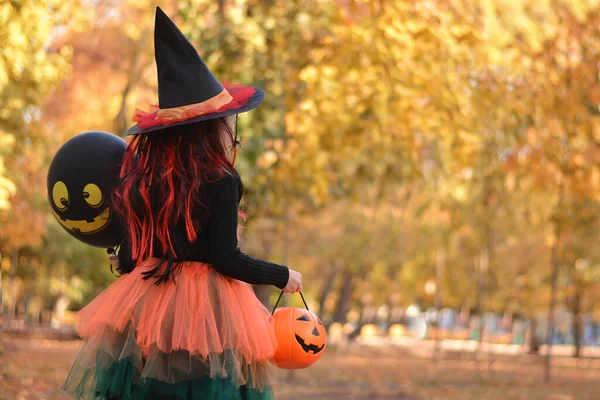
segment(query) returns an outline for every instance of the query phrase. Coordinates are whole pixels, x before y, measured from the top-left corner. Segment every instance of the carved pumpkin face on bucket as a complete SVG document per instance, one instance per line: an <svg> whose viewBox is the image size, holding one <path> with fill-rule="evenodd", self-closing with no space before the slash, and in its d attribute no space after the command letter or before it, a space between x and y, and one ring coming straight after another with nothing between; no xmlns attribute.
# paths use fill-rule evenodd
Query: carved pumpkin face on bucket
<svg viewBox="0 0 600 400"><path fill-rule="evenodd" d="M321 357L326 346L327 338L324 326L318 317L309 310L298 308L283 307L276 310L274 314L274 326L275 332L278 342L278 347L274 357L274 362L278 367L286 369L298 369L305 368L315 363Z"/></svg>

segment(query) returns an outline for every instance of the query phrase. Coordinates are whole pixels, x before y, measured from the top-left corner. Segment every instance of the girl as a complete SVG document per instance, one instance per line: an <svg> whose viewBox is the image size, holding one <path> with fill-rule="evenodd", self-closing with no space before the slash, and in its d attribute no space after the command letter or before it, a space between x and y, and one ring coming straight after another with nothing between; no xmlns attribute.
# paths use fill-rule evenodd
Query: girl
<svg viewBox="0 0 600 400"><path fill-rule="evenodd" d="M239 251L237 240L238 207L242 192L242 184L233 164L238 142L231 117L258 107L264 96L262 89L240 85L221 85L173 22L157 7L155 26L155 50L159 87L159 107L148 114L137 109L133 119L138 123L127 132L134 136L129 145L121 171L121 182L115 193L112 208L122 220L126 235L117 257L111 256L112 264L122 276L80 312L78 329L85 342L62 389L79 399L133 400L240 399L271 399L272 394L268 364L275 351L276 343L269 313L258 300L249 284L273 285L290 293L301 291L301 274L286 267L252 258Z"/></svg>

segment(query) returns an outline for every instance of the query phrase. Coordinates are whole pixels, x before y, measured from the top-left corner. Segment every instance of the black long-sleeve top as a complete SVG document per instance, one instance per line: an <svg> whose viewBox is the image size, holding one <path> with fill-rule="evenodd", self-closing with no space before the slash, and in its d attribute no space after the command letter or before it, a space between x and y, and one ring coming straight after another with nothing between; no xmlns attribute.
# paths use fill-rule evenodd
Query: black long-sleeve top
<svg viewBox="0 0 600 400"><path fill-rule="evenodd" d="M238 208L241 197L242 186L238 176L235 174L226 176L215 182L209 183L203 188L208 204L208 215L200 212L201 208L195 214L200 221L200 227L197 232L197 238L192 244L188 241L183 220L171 229L171 235L178 257L176 261L196 261L210 264L221 274L255 285L273 285L281 289L286 286L289 276L289 269L285 266L280 265L248 256L239 249L237 236L238 220ZM131 256L131 247L126 239L121 246L119 253L119 266L129 270L134 262ZM156 257L163 258L160 254L155 254Z"/></svg>

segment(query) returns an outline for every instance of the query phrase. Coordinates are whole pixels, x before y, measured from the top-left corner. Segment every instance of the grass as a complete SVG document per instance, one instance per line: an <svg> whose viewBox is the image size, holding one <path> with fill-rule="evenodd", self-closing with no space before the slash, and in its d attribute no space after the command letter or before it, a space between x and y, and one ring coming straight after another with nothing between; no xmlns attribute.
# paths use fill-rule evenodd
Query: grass
<svg viewBox="0 0 600 400"><path fill-rule="evenodd" d="M495 400L520 399L577 400L600 399L600 359L564 362L557 360L553 372L553 381L549 384L543 384L541 359L524 356L497 356L477 361L466 355L448 354L446 359L431 360L413 355L405 349L390 347L380 348L352 346L345 348L328 348L320 362L307 369L295 371L291 374L287 371L280 371L275 389L277 400L345 400L364 399L383 400L394 399ZM3 382L5 400L68 400L59 389L67 373L79 343L48 340L36 340L4 335Z"/></svg>

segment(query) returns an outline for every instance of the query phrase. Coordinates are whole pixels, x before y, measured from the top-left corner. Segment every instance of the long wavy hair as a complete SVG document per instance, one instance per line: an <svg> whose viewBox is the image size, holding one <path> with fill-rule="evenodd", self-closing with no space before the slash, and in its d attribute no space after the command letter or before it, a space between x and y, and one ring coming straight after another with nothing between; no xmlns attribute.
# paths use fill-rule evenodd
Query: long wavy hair
<svg viewBox="0 0 600 400"><path fill-rule="evenodd" d="M207 210L206 200L201 189L204 183L218 180L227 174L236 174L234 167L237 139L231 127L223 117L202 122L177 126L146 134L139 134L132 139L128 146L121 171L121 181L112 198L112 207L125 226L131 251L132 267L138 262L151 257L156 257L167 262L165 269L162 262L153 269L146 272L146 278L155 277L158 284L175 275L174 262L182 251L179 241L173 237L177 233L175 228L183 219L188 243L194 242L197 236L198 220L193 210L199 206ZM234 155L230 160L227 136L233 145ZM120 273L130 272L121 268Z"/></svg>

